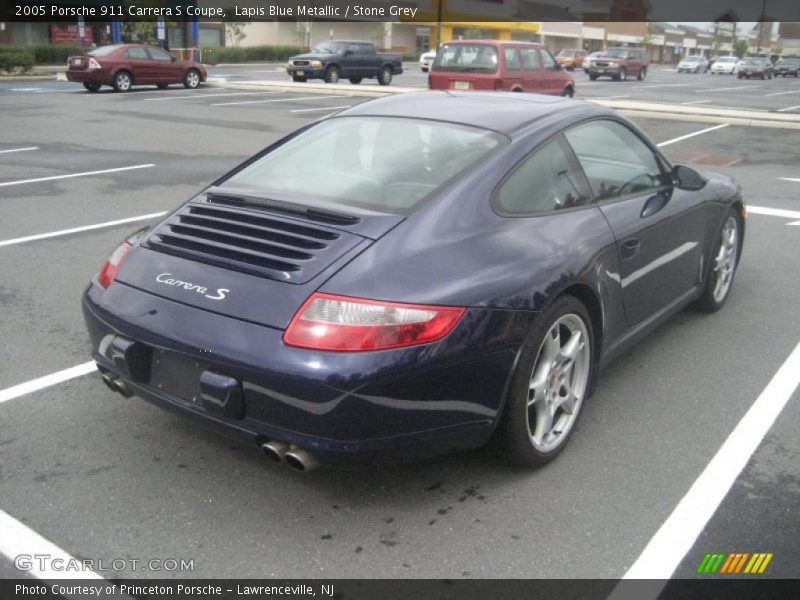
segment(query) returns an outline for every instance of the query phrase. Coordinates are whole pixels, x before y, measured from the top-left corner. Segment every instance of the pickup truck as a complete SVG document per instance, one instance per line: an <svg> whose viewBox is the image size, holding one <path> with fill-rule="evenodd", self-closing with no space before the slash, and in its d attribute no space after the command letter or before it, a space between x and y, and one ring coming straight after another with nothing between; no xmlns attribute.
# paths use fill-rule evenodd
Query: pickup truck
<svg viewBox="0 0 800 600"><path fill-rule="evenodd" d="M286 70L295 82L304 82L310 79L323 79L328 83L338 83L341 78L347 78L352 84L358 84L365 78L377 78L380 85L390 85L393 76L403 73L401 57L398 53L378 53L373 43L363 41L334 40L320 43L308 53L290 57Z"/></svg>

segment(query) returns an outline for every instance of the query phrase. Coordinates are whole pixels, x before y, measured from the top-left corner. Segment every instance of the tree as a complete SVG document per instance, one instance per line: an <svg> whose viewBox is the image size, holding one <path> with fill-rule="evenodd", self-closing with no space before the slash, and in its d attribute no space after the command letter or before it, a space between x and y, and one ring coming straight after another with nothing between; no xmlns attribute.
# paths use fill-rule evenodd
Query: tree
<svg viewBox="0 0 800 600"><path fill-rule="evenodd" d="M739 58L742 58L747 53L748 47L748 43L746 39L739 39L734 42L733 47L734 54Z"/></svg>
<svg viewBox="0 0 800 600"><path fill-rule="evenodd" d="M245 25L247 23L240 21L234 21L232 20L225 23L225 35L227 40L234 46L238 47L241 42L246 38Z"/></svg>

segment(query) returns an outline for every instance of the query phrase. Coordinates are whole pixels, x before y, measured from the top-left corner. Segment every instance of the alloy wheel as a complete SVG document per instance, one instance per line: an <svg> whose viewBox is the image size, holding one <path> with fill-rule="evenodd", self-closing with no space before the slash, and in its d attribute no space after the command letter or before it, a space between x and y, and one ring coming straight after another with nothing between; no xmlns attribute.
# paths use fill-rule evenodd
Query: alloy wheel
<svg viewBox="0 0 800 600"><path fill-rule="evenodd" d="M714 271L714 285L713 296L715 301L719 303L725 298L730 289L737 260L739 239L738 230L738 222L734 216L729 216L722 229L719 249L715 258L713 267Z"/></svg>

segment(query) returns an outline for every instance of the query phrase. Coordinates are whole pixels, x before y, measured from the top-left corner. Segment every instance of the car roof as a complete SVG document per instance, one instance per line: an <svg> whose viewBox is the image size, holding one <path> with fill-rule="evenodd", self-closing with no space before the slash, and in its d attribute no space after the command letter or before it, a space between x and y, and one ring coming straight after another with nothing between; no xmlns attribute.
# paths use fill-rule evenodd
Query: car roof
<svg viewBox="0 0 800 600"><path fill-rule="evenodd" d="M521 94L506 92L444 91L434 90L388 96L363 103L341 112L335 116L384 116L436 120L484 128L510 135L534 121L564 116L567 110L577 118L599 115L614 115L613 111L595 104L563 97L537 94Z"/></svg>
<svg viewBox="0 0 800 600"><path fill-rule="evenodd" d="M527 46L541 48L543 44L532 42L508 40L478 39L462 39L460 40L454 40L446 42L442 45L474 44L480 44L496 46L514 45L515 46Z"/></svg>

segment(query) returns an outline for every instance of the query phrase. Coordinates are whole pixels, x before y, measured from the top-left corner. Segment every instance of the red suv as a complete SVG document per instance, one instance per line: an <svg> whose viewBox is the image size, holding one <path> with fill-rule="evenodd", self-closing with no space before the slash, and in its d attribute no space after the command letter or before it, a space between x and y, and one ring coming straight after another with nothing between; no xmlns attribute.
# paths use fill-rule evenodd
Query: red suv
<svg viewBox="0 0 800 600"><path fill-rule="evenodd" d="M499 90L573 96L575 92L575 83L571 76L565 72L549 51L539 44L521 42L486 40L461 40L445 43L440 47L428 77L429 88L439 90Z"/></svg>
<svg viewBox="0 0 800 600"><path fill-rule="evenodd" d="M590 63L587 71L590 79L595 80L601 76L608 76L617 81L623 81L633 76L642 81L646 76L649 63L644 48L633 48L621 47L619 48L609 48L603 51L600 55L590 59Z"/></svg>

